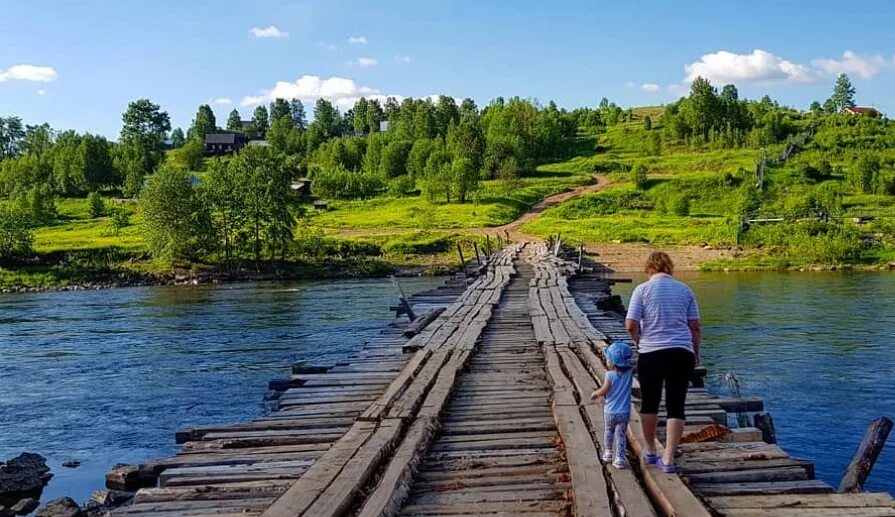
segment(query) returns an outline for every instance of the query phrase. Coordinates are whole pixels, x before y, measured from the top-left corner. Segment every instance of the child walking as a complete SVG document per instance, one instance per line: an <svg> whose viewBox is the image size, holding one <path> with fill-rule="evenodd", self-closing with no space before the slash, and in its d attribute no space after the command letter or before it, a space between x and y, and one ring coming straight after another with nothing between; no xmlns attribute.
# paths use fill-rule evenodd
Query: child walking
<svg viewBox="0 0 895 517"><path fill-rule="evenodd" d="M629 421L631 406L631 397L633 374L630 362L633 355L631 348L623 342L615 341L604 352L605 357L611 364L612 370L607 372L604 383L591 395L591 399L596 400L605 396L604 417L605 424L604 439L605 446L602 456L603 461L607 463L611 461L614 467L621 469L629 467L626 457L626 432ZM616 453L613 458L613 447Z"/></svg>

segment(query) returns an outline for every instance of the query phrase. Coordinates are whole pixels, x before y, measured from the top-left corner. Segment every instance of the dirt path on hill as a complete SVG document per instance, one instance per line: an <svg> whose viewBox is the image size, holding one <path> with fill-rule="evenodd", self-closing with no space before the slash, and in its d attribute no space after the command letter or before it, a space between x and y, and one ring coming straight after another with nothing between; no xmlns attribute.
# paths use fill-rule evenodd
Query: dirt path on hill
<svg viewBox="0 0 895 517"><path fill-rule="evenodd" d="M530 209L517 219L505 225L493 227L438 229L438 231L477 235L504 235L508 233L511 239L516 242L541 240L539 237L523 233L519 230L521 226L540 216L543 211L558 204L587 193L597 192L611 185L609 179L602 175L592 174L595 183L578 187L546 198L534 205ZM373 228L367 229L354 228L338 230L338 235L345 237L400 234L414 232L415 228Z"/></svg>
<svg viewBox="0 0 895 517"><path fill-rule="evenodd" d="M677 271L698 271L700 263L726 258L735 258L739 255L738 251L698 246L657 246L641 243L606 243L602 244L586 244L587 253L594 255L597 260L612 270L618 272L637 272L641 271L649 253L656 250L666 251L673 258ZM508 235L513 242L540 241L540 237L525 233L520 229L523 225L538 218L545 210L584 194L597 192L611 186L612 182L605 175L593 174L596 183L577 187L571 190L547 197L533 206L519 218L505 225L494 227L462 228L438 230L439 231L476 235ZM414 228L382 228L360 229L340 229L337 234L344 237L357 236L394 235L415 232Z"/></svg>
<svg viewBox="0 0 895 517"><path fill-rule="evenodd" d="M595 183L577 187L571 190L547 197L533 206L519 218L503 226L482 228L473 228L461 230L466 233L477 234L508 235L513 242L531 241L539 241L539 237L522 232L521 227L527 223L539 217L542 212L561 203L582 195L599 191L608 187L613 183L604 175L592 174Z"/></svg>

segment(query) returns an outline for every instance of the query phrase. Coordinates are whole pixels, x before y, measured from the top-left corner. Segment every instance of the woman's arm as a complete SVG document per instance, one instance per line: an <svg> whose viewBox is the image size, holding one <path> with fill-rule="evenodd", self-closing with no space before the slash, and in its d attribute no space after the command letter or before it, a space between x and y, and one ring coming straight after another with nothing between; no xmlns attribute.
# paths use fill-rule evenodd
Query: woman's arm
<svg viewBox="0 0 895 517"><path fill-rule="evenodd" d="M689 325L692 340L695 358L695 362L696 366L700 366L701 331L700 322L698 319L688 321L688 327Z"/></svg>
<svg viewBox="0 0 895 517"><path fill-rule="evenodd" d="M641 293L643 284L639 284L634 290L629 303L625 321L625 326L635 345L639 346L640 337L641 333L640 322L643 318L644 309L641 297Z"/></svg>
<svg viewBox="0 0 895 517"><path fill-rule="evenodd" d="M636 320L630 319L625 319L625 326L635 345L635 346L639 346L640 336L640 322Z"/></svg>
<svg viewBox="0 0 895 517"><path fill-rule="evenodd" d="M690 294L690 302L688 308L688 325L690 329L691 337L695 359L696 366L700 365L701 331L698 306L695 296L691 289Z"/></svg>

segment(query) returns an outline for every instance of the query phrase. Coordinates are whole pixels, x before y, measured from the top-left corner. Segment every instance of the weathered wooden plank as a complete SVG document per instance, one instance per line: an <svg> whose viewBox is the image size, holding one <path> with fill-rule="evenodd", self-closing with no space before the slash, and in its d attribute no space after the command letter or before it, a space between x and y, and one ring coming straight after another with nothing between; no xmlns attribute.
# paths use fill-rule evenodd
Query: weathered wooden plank
<svg viewBox="0 0 895 517"><path fill-rule="evenodd" d="M832 494L808 494L774 495L724 496L708 497L707 501L712 507L721 511L728 509L772 509L776 508L787 509L830 508L853 508L882 507L895 508L895 501L890 494L882 493L870 493L840 494L834 493Z"/></svg>
<svg viewBox="0 0 895 517"><path fill-rule="evenodd" d="M611 511L611 505L606 484L596 448L585 427L577 406L554 405L554 417L565 446L567 459L571 475L575 514L580 516L599 515L609 515Z"/></svg>
<svg viewBox="0 0 895 517"><path fill-rule="evenodd" d="M395 398L399 396L416 375L433 352L429 349L422 349L417 351L396 379L392 382L384 393L378 398L370 406L360 417L361 420L377 420L383 416L386 412Z"/></svg>
<svg viewBox="0 0 895 517"><path fill-rule="evenodd" d="M307 472L297 481L268 508L262 513L266 517L292 517L303 514L333 481L359 449L373 434L377 425L371 422L361 421L353 425L349 431L323 456L309 468Z"/></svg>
<svg viewBox="0 0 895 517"><path fill-rule="evenodd" d="M420 417L412 423L406 436L392 458L372 493L367 497L362 507L358 513L358 517L375 517L392 514L406 497L409 491L411 478L425 451L430 443L438 424L436 416Z"/></svg>
<svg viewBox="0 0 895 517"><path fill-rule="evenodd" d="M404 423L398 419L388 419L382 421L373 436L358 450L356 455L347 463L342 471L306 511L305 515L316 517L332 517L344 515L347 511L352 501L359 493L375 471L385 459L386 455L392 451L404 427Z"/></svg>
<svg viewBox="0 0 895 517"><path fill-rule="evenodd" d="M703 496L734 495L755 495L759 494L766 495L789 494L813 494L830 493L834 491L831 486L819 480L800 480L795 481L769 482L754 482L710 484L695 483L691 485L694 491Z"/></svg>

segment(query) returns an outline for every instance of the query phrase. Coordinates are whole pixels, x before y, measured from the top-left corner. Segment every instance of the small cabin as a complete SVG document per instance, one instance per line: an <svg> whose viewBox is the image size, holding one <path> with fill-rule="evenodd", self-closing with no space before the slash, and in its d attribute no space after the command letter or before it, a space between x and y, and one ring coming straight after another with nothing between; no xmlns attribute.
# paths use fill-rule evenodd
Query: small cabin
<svg viewBox="0 0 895 517"><path fill-rule="evenodd" d="M852 107L847 107L843 109L841 113L844 114L860 116L865 116L873 118L878 118L882 115L880 111L875 108L871 107L863 107L856 106Z"/></svg>
<svg viewBox="0 0 895 517"><path fill-rule="evenodd" d="M208 133L205 139L205 153L208 155L218 156L226 154L231 154L238 151L250 141L247 136L241 133Z"/></svg>
<svg viewBox="0 0 895 517"><path fill-rule="evenodd" d="M305 178L300 178L291 182L291 190L295 196L301 199L306 198L310 196L310 180Z"/></svg>

